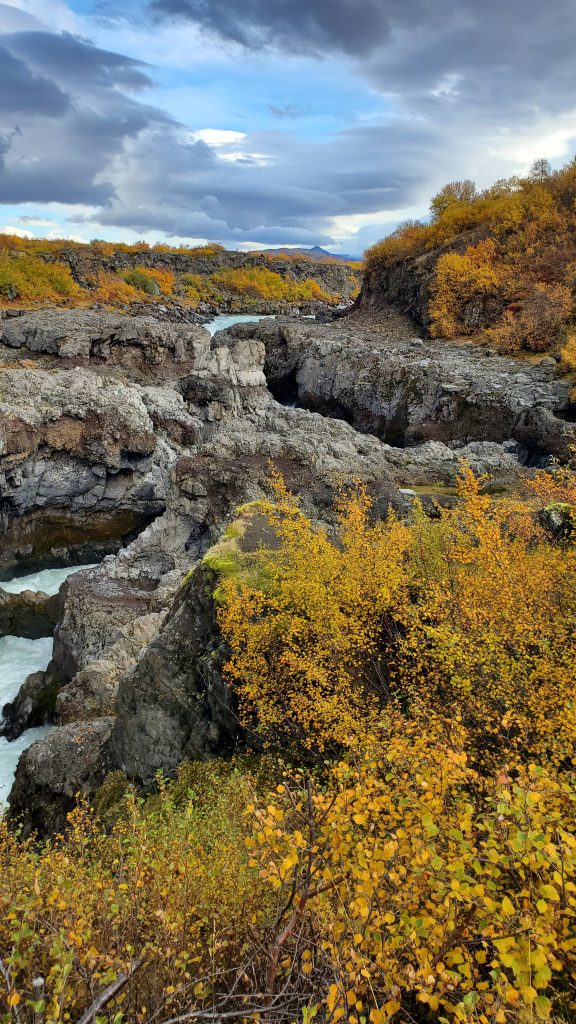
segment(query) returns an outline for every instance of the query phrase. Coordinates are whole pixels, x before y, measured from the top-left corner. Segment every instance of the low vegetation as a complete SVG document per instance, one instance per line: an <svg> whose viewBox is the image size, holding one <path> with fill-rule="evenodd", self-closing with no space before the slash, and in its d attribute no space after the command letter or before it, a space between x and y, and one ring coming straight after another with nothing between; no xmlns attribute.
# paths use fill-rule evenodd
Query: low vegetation
<svg viewBox="0 0 576 1024"><path fill-rule="evenodd" d="M243 269L227 269L219 271L212 275L211 281L224 292L230 292L248 299L291 302L303 302L318 301L338 304L342 296L336 294L330 294L323 290L314 279L310 278L303 281L295 281L267 268L256 267Z"/></svg>
<svg viewBox="0 0 576 1024"><path fill-rule="evenodd" d="M265 754L231 762L183 766L178 778L144 801L120 775L110 776L91 807L82 805L71 815L69 835L40 847L0 830L0 936L3 1021L75 1021L97 1000L99 1022L262 1021L399 1022L499 1024L574 1019L576 1008L576 810L575 761L576 475L570 469L540 472L521 495L494 497L463 467L456 504L431 520L417 506L412 521L374 521L368 496L360 486L341 496L334 533L313 524L277 477L270 500L242 509L240 521L256 513L267 521L276 542L260 548L236 571L238 531L233 528L207 567L218 572L218 616L230 653L226 678L237 689L242 719L259 733ZM44 978L44 992L32 986L37 976Z"/></svg>
<svg viewBox="0 0 576 1024"><path fill-rule="evenodd" d="M278 261L272 254L269 259L270 266L223 267L218 262L226 250L216 244L192 248L157 245L152 247L143 242L132 245L95 240L89 245L63 240L25 239L12 235L0 235L0 303L15 307L53 304L82 305L98 302L112 306L173 299L194 309L205 304L212 307L224 307L234 311L267 302L292 304L314 302L337 304L341 301L341 294L324 290L313 277L314 260L309 259L311 277L299 281L286 272L273 269ZM164 267L150 267L138 264L127 269L92 269L80 278L82 286L75 282L67 258L84 251L91 257L106 259L116 256L147 254L188 256L200 262L202 273L175 272ZM288 257L285 262L289 264L294 260Z"/></svg>
<svg viewBox="0 0 576 1024"><path fill-rule="evenodd" d="M69 267L59 262L46 262L32 255L22 255L0 250L0 300L5 304L18 300L33 303L39 300L57 302L74 298L80 291L79 286L74 282Z"/></svg>
<svg viewBox="0 0 576 1024"><path fill-rule="evenodd" d="M505 179L480 192L471 181L456 181L448 185L432 200L429 223L409 222L367 252L367 269L379 271L397 260L435 253L429 312L433 336L452 337L481 333L504 352L554 350L561 348L576 318L574 291L576 276L576 161L553 173L545 160L535 163L529 177Z"/></svg>

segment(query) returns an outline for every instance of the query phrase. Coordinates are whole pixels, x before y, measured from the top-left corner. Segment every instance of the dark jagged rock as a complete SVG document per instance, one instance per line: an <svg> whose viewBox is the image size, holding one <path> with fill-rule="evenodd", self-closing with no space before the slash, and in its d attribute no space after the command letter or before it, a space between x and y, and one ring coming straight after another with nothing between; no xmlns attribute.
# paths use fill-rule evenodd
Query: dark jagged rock
<svg viewBox="0 0 576 1024"><path fill-rule="evenodd" d="M35 639L51 636L62 613L62 601L59 594L49 596L43 593L24 591L14 594L3 591L0 584L0 636L13 635L30 639Z"/></svg>
<svg viewBox="0 0 576 1024"><path fill-rule="evenodd" d="M85 723L57 727L41 740L37 741L21 755L9 800L9 813L12 820L22 825L24 837L36 832L41 835L53 835L66 829L68 812L73 809L79 795L91 796L103 779L106 772L105 750L114 722L114 718L108 717Z"/></svg>
<svg viewBox="0 0 576 1024"><path fill-rule="evenodd" d="M220 677L225 653L215 620L212 592L214 584L200 565L182 588L163 628L134 669L121 681L117 701L117 719L111 738L112 760L127 776L149 786L159 768L170 774L183 759L198 759L230 753L242 743L242 731L234 711L234 700Z"/></svg>
<svg viewBox="0 0 576 1024"><path fill-rule="evenodd" d="M408 316L423 330L427 331L430 325L429 306L436 265L440 256L449 251L463 253L470 245L474 245L488 236L489 232L485 229L477 229L464 233L451 242L422 254L400 258L384 263L379 267L371 267L365 272L360 292L354 306L365 315L378 318L388 317L391 307ZM463 312L464 323L472 331L477 331L494 323L503 310L505 304L493 296L475 296Z"/></svg>
<svg viewBox="0 0 576 1024"><path fill-rule="evenodd" d="M464 457L478 473L490 472L494 486L509 487L524 471L520 461L530 454L560 450L573 425L560 419L569 385L556 377L554 368L529 366L462 347L423 343L405 322L391 318L386 332L352 317L326 326L284 321L239 326L205 341L195 364L173 375L174 356L166 350L167 374L158 363L157 378L143 380L141 366L118 373L123 360L60 370L61 355L47 355L52 365L0 369L0 519L4 533L0 569L7 574L18 557L49 558L55 549L73 552L87 530L103 548L121 535L125 545L95 568L71 577L64 587L52 662L42 686L54 686L54 713L60 725L22 757L11 799L12 813L43 833L62 827L76 790L92 794L106 771L121 768L137 781L149 786L158 767L171 772L182 758L227 754L243 742L231 697L220 679L223 652L214 616L212 586L200 561L236 516L235 507L264 497L272 464L280 470L314 519L329 523L334 496L347 479L364 480L372 496L376 514L385 515L391 504L401 515L410 510L414 487L436 494L443 485L453 485ZM301 401L318 411L279 405L266 386L266 375L277 397Z"/></svg>
<svg viewBox="0 0 576 1024"><path fill-rule="evenodd" d="M17 739L26 729L47 724L54 721L56 705L56 695L57 685L47 672L39 671L29 675L21 687L17 696L14 701L4 705L0 722L0 734L10 741Z"/></svg>

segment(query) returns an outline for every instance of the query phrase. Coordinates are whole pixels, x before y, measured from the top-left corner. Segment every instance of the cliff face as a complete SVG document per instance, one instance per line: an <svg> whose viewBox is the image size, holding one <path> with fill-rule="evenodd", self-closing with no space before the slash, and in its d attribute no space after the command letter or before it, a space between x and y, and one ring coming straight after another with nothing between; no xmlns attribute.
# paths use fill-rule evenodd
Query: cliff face
<svg viewBox="0 0 576 1024"><path fill-rule="evenodd" d="M388 311L391 306L412 319L424 333L428 333L430 324L429 307L436 266L439 258L446 252L463 253L470 245L475 245L489 234L486 230L475 230L464 233L447 245L437 247L423 253L384 262L373 268L369 266L364 276L360 293L354 307L377 316ZM502 303L492 296L487 295L482 297L474 296L467 305L463 317L464 323L473 331L487 327L495 321L502 311Z"/></svg>
<svg viewBox="0 0 576 1024"><path fill-rule="evenodd" d="M76 282L85 288L99 271L115 273L142 267L149 269L170 271L177 276L185 274L201 275L208 277L218 271L228 269L266 268L296 282L312 279L326 292L341 295L343 302L349 302L360 284L360 273L352 267L345 264L318 262L307 259L268 259L263 255L220 250L207 255L201 249L197 255L193 249L189 253L149 251L125 252L120 250L108 255L95 248L86 247L63 249L56 253L43 254L43 258L48 261L58 260L68 265Z"/></svg>

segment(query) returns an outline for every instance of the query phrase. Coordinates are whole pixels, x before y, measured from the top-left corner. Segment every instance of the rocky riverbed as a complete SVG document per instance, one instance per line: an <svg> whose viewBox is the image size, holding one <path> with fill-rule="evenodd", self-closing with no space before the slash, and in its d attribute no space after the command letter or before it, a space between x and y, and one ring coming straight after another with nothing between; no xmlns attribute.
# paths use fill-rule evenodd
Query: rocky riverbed
<svg viewBox="0 0 576 1024"><path fill-rule="evenodd" d="M382 514L391 506L407 514L415 487L425 500L448 500L463 457L497 488L507 488L533 467L564 456L575 437L571 382L562 378L553 359L534 364L497 356L482 348L422 340L409 320L394 314L375 323L358 313L327 325L295 318L237 324L212 336L203 327L93 311L47 310L0 322L0 580L22 572L94 561L98 565L66 579L55 608L17 609L4 598L5 632L24 631L33 611L49 635L56 625L50 663L28 686L9 718L12 734L23 734L49 694L54 728L22 753L10 799L10 815L45 834L62 827L77 792L94 793L108 771L119 770L146 787L160 767L169 773L184 758L213 756L241 749L245 739L220 671L225 654L216 627L212 596L213 578L201 561L235 517L237 506L263 496L272 462L317 520L326 521L337 488L352 478L364 480Z"/></svg>

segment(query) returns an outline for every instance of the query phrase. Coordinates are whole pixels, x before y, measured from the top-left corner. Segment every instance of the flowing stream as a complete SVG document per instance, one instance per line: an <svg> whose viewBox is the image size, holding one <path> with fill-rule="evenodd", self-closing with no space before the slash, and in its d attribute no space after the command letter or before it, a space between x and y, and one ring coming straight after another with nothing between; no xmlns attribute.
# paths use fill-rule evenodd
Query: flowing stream
<svg viewBox="0 0 576 1024"><path fill-rule="evenodd" d="M232 326L237 323L253 322L265 319L275 318L269 315L253 315L248 314L244 315L220 315L204 325L207 330L213 335L218 331L223 330Z"/></svg>
<svg viewBox="0 0 576 1024"><path fill-rule="evenodd" d="M51 637L31 640L13 636L0 637L0 714L3 706L14 699L20 687L30 673L46 669L51 658L53 641ZM0 736L0 806L5 805L12 783L21 752L46 733L49 726L26 730L18 740L11 742ZM7 592L19 593L25 590L42 591L50 595L57 593L62 582L70 575L89 566L74 566L63 569L49 569L1 583L0 587Z"/></svg>

